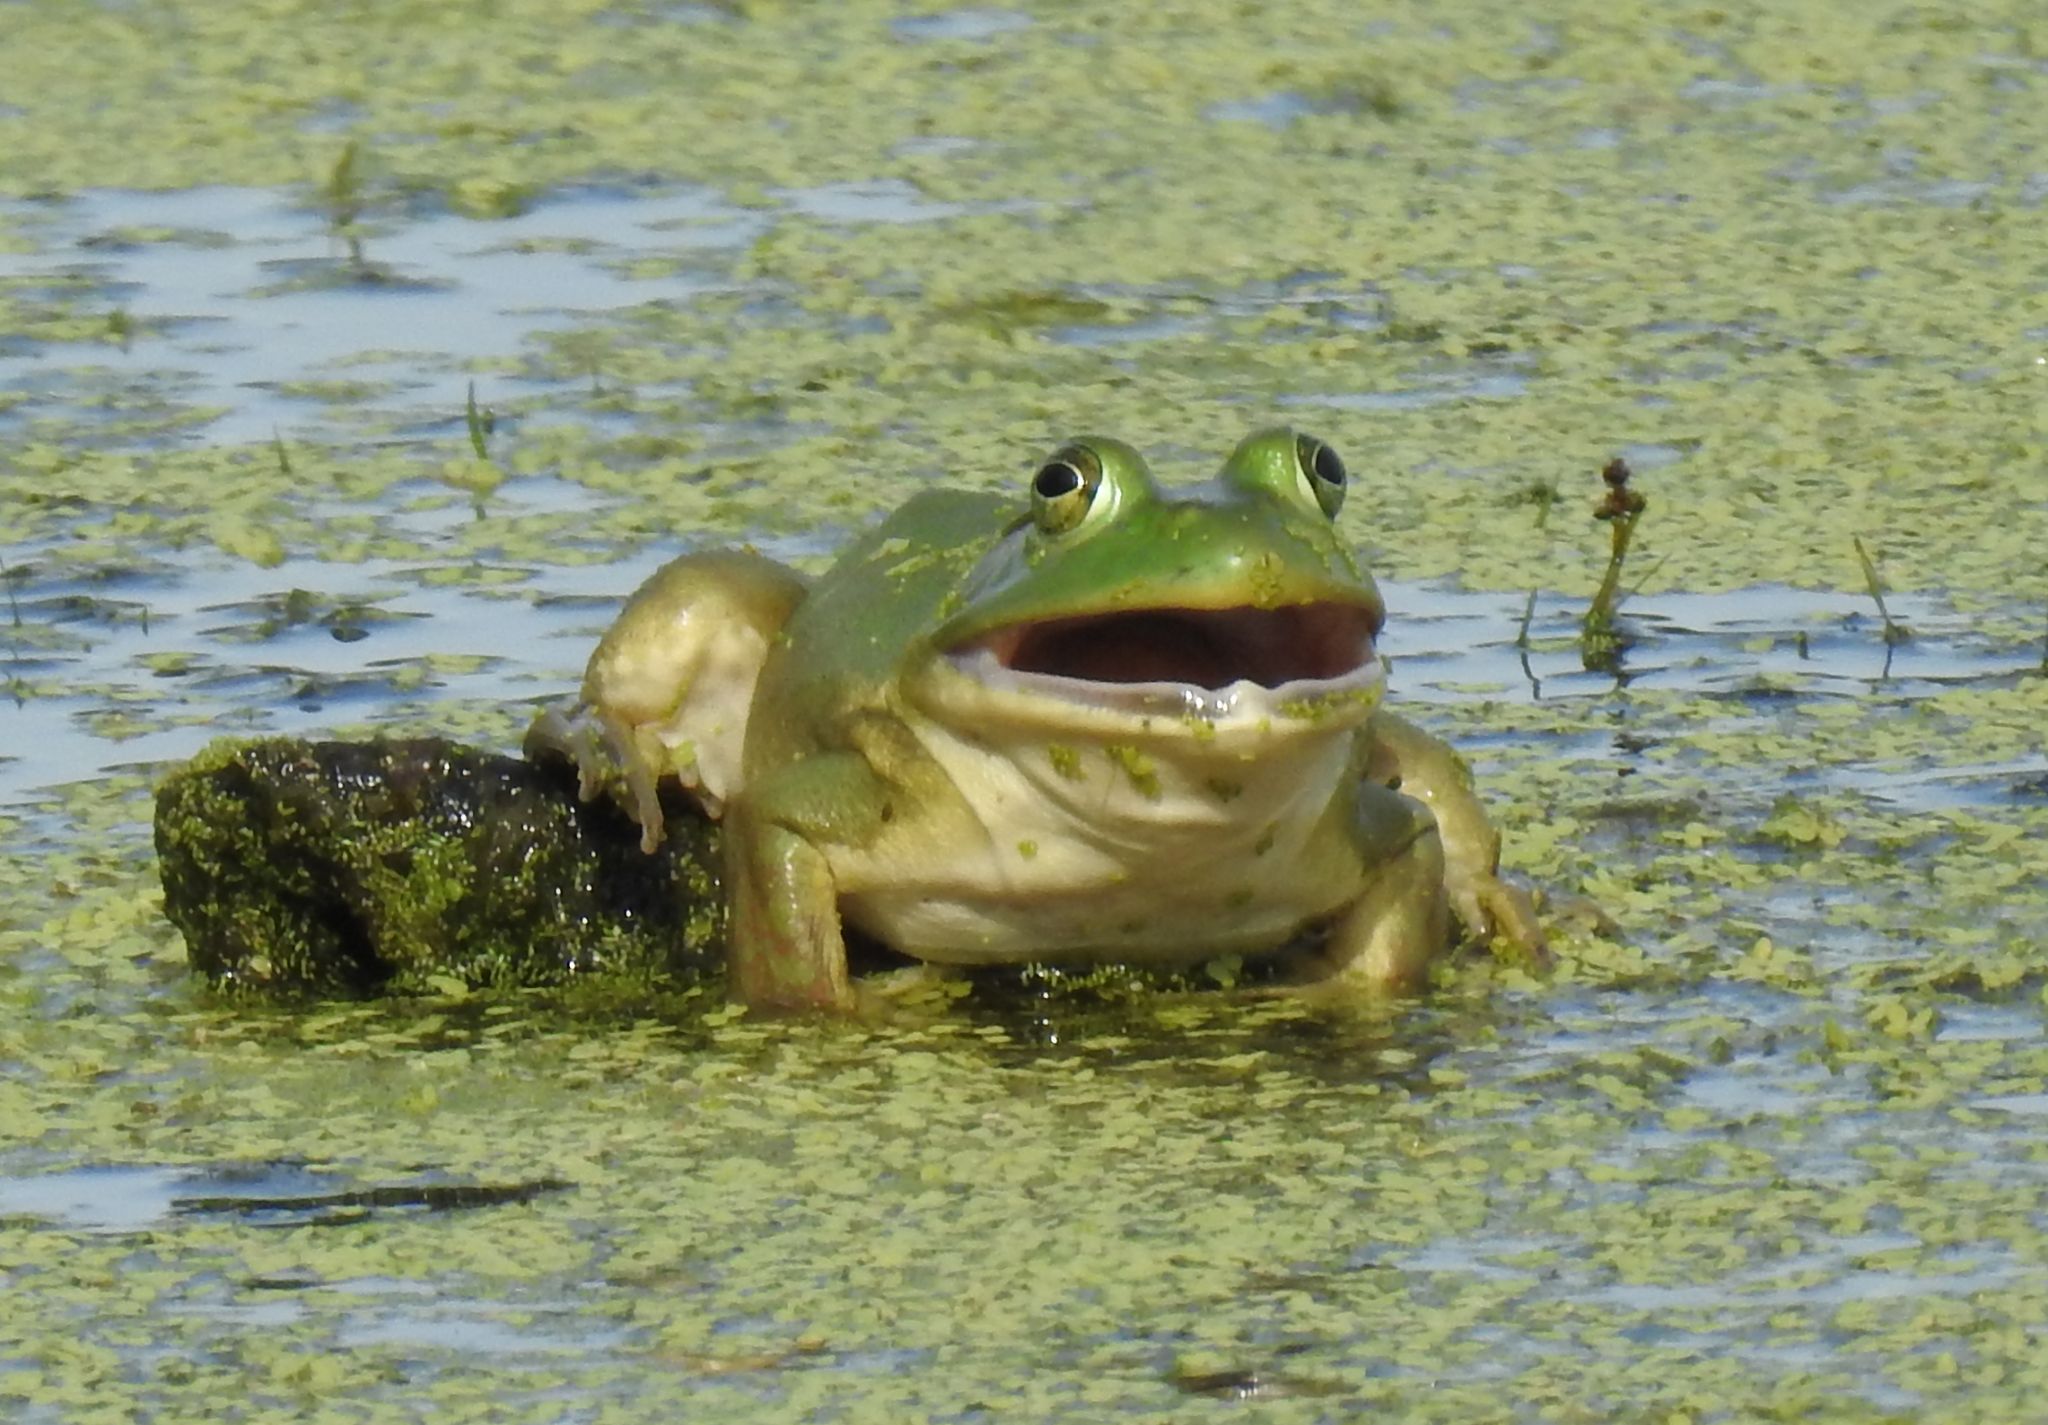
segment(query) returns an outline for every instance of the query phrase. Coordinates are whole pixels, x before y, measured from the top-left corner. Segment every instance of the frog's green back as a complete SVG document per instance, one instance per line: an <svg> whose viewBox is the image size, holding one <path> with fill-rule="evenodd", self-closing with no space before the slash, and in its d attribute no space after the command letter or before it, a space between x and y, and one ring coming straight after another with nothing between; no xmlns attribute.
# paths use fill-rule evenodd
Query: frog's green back
<svg viewBox="0 0 2048 1425"><path fill-rule="evenodd" d="M784 628L785 653L769 662L754 706L774 710L795 741L823 731L836 717L878 705L889 696L911 647L942 621L974 566L1022 509L1015 499L982 492L931 490L920 493L845 550L833 567L819 580Z"/></svg>

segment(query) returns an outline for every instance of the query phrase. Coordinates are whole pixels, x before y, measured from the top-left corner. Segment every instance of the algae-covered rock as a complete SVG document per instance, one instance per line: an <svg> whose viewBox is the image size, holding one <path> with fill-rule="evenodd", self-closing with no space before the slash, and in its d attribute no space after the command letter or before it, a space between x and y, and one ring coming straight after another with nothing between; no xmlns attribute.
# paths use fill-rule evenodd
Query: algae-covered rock
<svg viewBox="0 0 2048 1425"><path fill-rule="evenodd" d="M406 989L453 977L471 985L549 985L592 973L672 980L714 967L722 930L715 827L686 811L672 816L659 853L641 852L638 827L607 801L580 803L572 770L499 756L439 739L324 742L268 739L216 742L158 791L155 830L167 915L185 936L192 967L222 985L317 996Z"/></svg>

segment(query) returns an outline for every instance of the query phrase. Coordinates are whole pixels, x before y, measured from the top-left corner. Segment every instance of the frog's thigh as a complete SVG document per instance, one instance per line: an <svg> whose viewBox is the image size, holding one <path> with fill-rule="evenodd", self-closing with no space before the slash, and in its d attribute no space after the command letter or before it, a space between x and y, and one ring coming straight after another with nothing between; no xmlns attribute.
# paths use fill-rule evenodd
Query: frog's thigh
<svg viewBox="0 0 2048 1425"><path fill-rule="evenodd" d="M1360 895L1333 926L1323 956L1329 967L1328 984L1334 987L1354 987L1364 992L1380 992L1416 986L1425 980L1429 964L1449 943L1449 907L1444 888L1444 853L1440 835L1432 824L1418 834L1405 849L1378 864Z"/></svg>

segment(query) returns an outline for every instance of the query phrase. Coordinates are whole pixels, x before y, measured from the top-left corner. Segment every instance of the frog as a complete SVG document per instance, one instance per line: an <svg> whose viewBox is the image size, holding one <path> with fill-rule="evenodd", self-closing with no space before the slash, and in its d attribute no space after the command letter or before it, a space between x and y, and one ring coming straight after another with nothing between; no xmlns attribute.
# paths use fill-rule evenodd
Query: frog
<svg viewBox="0 0 2048 1425"><path fill-rule="evenodd" d="M663 783L674 781L721 823L729 994L760 1012L857 1012L864 986L848 969L850 934L942 972L1016 964L1191 966L1285 954L1290 985L1341 999L1378 999L1419 986L1460 934L1543 958L1546 940L1529 894L1499 873L1501 841L1462 756L1385 705L1384 604L1377 584L1338 530L1351 477L1332 445L1289 426L1250 433L1205 483L1162 485L1136 447L1103 435L1068 439L1034 465L1021 493L925 487L859 537L815 580L749 549L686 552L646 580L599 639L576 702L541 712L526 739L529 756L573 759L584 798L613 794L639 824L648 852L664 837Z"/></svg>

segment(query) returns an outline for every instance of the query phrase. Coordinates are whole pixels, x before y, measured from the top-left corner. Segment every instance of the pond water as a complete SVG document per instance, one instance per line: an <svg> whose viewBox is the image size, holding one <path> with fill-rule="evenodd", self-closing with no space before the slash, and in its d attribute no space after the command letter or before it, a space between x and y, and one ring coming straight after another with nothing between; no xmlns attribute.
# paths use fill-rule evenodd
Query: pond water
<svg viewBox="0 0 2048 1425"><path fill-rule="evenodd" d="M1204 6L938 8L860 3L499 7L488 50L443 11L177 6L72 23L38 5L0 15L0 49L44 56L0 93L0 1257L0 1407L16 1420L1184 1419L1657 1420L2027 1418L2048 1381L2048 1035L2048 527L2041 27L2018 4L1945 19L1899 4L1684 13L1571 4L1539 22L1492 4L1256 7L1222 37ZM483 995L289 1007L219 1001L187 977L147 844L153 779L221 734L441 733L509 750L534 706L567 690L621 595L680 549L742 540L809 568L922 482L1009 488L1069 432L1123 434L1183 481L1274 418L1330 438L1355 476L1346 526L1383 581L1394 699L1470 755L1518 873L1552 893L1559 965L1541 977L1467 953L1426 996L1340 1015L1228 994L1074 996L997 986L895 1028L749 1022L706 993ZM1609 536L1588 514L1615 454L1645 492L1618 668L1588 671L1576 636Z"/></svg>

